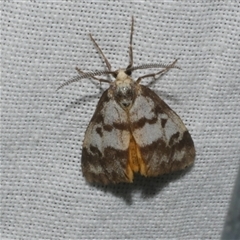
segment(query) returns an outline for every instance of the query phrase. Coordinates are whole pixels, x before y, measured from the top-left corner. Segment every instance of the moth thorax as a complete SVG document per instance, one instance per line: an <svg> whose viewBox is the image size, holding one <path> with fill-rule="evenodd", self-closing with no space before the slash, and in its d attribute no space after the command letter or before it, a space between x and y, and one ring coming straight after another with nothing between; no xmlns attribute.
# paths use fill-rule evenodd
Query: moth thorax
<svg viewBox="0 0 240 240"><path fill-rule="evenodd" d="M124 110L129 110L132 106L135 100L136 94L135 83L127 74L126 77L121 79L118 78L119 76L117 78L114 85L114 90L113 94L116 101Z"/></svg>

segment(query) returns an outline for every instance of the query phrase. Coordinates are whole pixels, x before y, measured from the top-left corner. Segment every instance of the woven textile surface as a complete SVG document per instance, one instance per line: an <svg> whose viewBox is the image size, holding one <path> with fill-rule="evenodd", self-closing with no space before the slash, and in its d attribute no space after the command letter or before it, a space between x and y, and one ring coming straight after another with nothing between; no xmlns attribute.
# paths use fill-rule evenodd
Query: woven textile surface
<svg viewBox="0 0 240 240"><path fill-rule="evenodd" d="M221 236L239 165L240 149L239 145L240 135L240 62L240 4L235 1L193 1L137 2L99 1L91 2L43 1L37 2L3 1L1 5L1 176L1 236L5 239L174 239L217 239ZM131 20L132 15L135 19L133 42L134 63L138 65L148 63L171 63L176 59L183 70L173 69L156 81L145 79L141 82L156 92L181 118L190 132L196 146L196 157L194 166L184 171L155 178L136 177L134 183L103 187L89 185L84 179L80 168L82 144L86 128L93 114L99 98L108 85L89 79L85 79L56 91L59 86L76 75L75 66L84 71L105 70L104 65L88 34L92 34L109 60L113 69L124 68L128 65L128 50ZM151 70L140 70L133 73L134 80L141 75L151 72Z"/></svg>

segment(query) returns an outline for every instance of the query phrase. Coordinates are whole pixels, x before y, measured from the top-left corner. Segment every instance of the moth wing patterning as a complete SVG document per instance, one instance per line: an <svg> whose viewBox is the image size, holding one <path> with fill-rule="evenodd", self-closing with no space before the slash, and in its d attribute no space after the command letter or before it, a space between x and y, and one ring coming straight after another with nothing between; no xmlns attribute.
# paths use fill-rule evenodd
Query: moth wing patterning
<svg viewBox="0 0 240 240"><path fill-rule="evenodd" d="M142 85L138 85L138 94L132 106L129 111L123 110L117 102L108 96L108 89L104 92L99 102L95 112L86 131L83 144L82 157L82 168L83 174L87 180L92 183L99 183L104 184L124 182L132 182L134 177L134 172L138 172L142 175L147 176L155 176L183 169L193 163L195 156L195 150L193 141L188 131L179 116L162 100L150 89Z"/></svg>
<svg viewBox="0 0 240 240"><path fill-rule="evenodd" d="M132 16L129 50L129 63L127 68L111 71L111 65L96 42L90 34L90 37L106 64L108 71L100 71L84 73L80 69L78 80L88 77L102 82L106 82L110 84L109 89L105 91L100 99L95 112L86 131L82 151L82 172L88 182L95 183L100 183L104 184L124 182L132 182L134 177L134 173L137 172L145 176L155 176L183 169L193 163L195 156L195 150L193 141L188 131L182 121L176 113L150 89L138 83L144 78L160 76L175 66L177 59L170 65L154 64L147 64L133 67L133 54L132 43L134 19ZM131 78L131 74L134 70L141 69L155 68L163 67L162 71L141 76L135 81ZM112 82L98 77L109 74L116 79ZM75 78L71 81L67 81L65 85L77 80Z"/></svg>
<svg viewBox="0 0 240 240"><path fill-rule="evenodd" d="M88 77L101 82L109 83L109 87L103 94L98 103L97 107L85 133L82 151L82 171L84 176L88 182L106 184L124 182L132 182L134 177L134 173L137 172L145 176L155 176L183 169L193 163L195 156L195 150L193 141L188 131L179 116L162 100L153 91L146 87L139 84L142 79L152 77L161 76L172 68L180 68L176 65L177 59L172 63L167 65L158 63L152 64L145 64L138 66L133 66L133 52L132 43L134 19L132 16L129 50L129 63L126 69L111 70L111 65L90 33L91 39L107 66L107 71L102 71L84 72L77 68L79 75L62 84L57 90L71 83ZM132 72L139 69L148 69L151 68L163 68L162 70L141 76L134 81L131 77ZM115 78L115 82L100 77L103 75L109 75Z"/></svg>
<svg viewBox="0 0 240 240"><path fill-rule="evenodd" d="M136 99L130 111L131 130L139 152L140 152L141 158L145 164L144 175L149 176L155 176L183 169L193 163L195 156L195 150L193 141L188 131L179 116L162 100L158 96L158 95L148 88L140 84L141 88L141 94Z"/></svg>
<svg viewBox="0 0 240 240"><path fill-rule="evenodd" d="M108 96L108 90L106 90L100 99L98 105L86 131L82 151L82 163L81 161L83 175L84 175L88 182L105 184L131 181L126 174L126 169L129 151L128 151L130 140L130 132L127 117L127 113L121 108L117 102Z"/></svg>

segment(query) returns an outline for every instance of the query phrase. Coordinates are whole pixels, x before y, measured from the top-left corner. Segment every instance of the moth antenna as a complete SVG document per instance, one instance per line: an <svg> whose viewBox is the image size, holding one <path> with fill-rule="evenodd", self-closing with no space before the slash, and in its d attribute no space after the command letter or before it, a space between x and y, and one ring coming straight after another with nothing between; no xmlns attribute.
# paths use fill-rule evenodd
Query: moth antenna
<svg viewBox="0 0 240 240"><path fill-rule="evenodd" d="M98 78L94 76L91 76L91 78L92 78L99 81L100 83L102 82L109 81L107 80ZM79 75L84 74L86 73L84 72L77 67L75 69L78 71Z"/></svg>
<svg viewBox="0 0 240 240"><path fill-rule="evenodd" d="M153 64L149 63L151 64L145 64L138 66L132 67L128 70L134 71L139 69L143 69L156 68L167 68L171 66L171 68L176 68L180 69L182 68L176 65L170 66L173 64L167 64L157 63Z"/></svg>
<svg viewBox="0 0 240 240"><path fill-rule="evenodd" d="M131 29L130 36L129 51L129 65L127 67L126 71L128 75L131 75L131 71L129 71L130 67L131 69L133 65L133 49L132 45L133 39L134 23L134 18L132 15L132 20Z"/></svg>
<svg viewBox="0 0 240 240"><path fill-rule="evenodd" d="M69 80L65 82L60 86L58 87L56 91L57 91L63 87L72 83L75 82L79 81L86 78L92 78L101 82L106 82L110 84L111 82L110 80L102 79L95 78L95 76L97 76L98 74L98 76L110 74L112 75L116 73L109 71L95 71L93 72L87 72L81 75L76 76ZM82 72L80 69L80 73Z"/></svg>
<svg viewBox="0 0 240 240"><path fill-rule="evenodd" d="M106 63L108 70L111 71L111 65L108 60L105 56L101 49L97 43L94 39L91 34L89 34L92 41L96 47L98 51L103 58L105 63Z"/></svg>
<svg viewBox="0 0 240 240"><path fill-rule="evenodd" d="M164 69L158 72L149 74L139 77L136 81L137 83L141 83L140 82L143 78L154 77L152 78L156 79L156 76L159 75L159 76L164 74L170 70L172 68L173 68L178 60L177 58L173 63L169 64L165 67L164 68Z"/></svg>
<svg viewBox="0 0 240 240"><path fill-rule="evenodd" d="M74 68L77 70L79 74L85 74L85 72L84 72L80 69L78 67Z"/></svg>

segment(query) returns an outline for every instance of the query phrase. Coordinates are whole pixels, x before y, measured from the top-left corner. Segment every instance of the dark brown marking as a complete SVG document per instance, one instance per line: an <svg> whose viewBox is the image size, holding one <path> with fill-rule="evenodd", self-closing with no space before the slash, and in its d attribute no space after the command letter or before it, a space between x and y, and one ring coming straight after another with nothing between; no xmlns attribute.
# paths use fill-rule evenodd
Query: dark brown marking
<svg viewBox="0 0 240 240"><path fill-rule="evenodd" d="M114 161L119 158L122 159L126 157L128 153L128 150L122 150L116 149L112 147L106 147L104 150L104 156L107 156L108 159L110 159L110 161ZM127 158L126 159L127 161Z"/></svg>
<svg viewBox="0 0 240 240"><path fill-rule="evenodd" d="M90 151L96 156L97 154L98 157L102 157L102 153L100 152L98 148L92 145L90 145Z"/></svg>
<svg viewBox="0 0 240 240"><path fill-rule="evenodd" d="M113 128L113 126L109 125L103 125L103 129L106 131L111 132Z"/></svg>
<svg viewBox="0 0 240 240"><path fill-rule="evenodd" d="M103 136L102 128L101 127L97 127L96 130L96 132L101 136L99 137L103 137Z"/></svg>
<svg viewBox="0 0 240 240"><path fill-rule="evenodd" d="M104 118L101 113L102 112L98 112L98 114L95 114L94 117L95 117L94 120L97 124L100 123L102 123Z"/></svg>
<svg viewBox="0 0 240 240"><path fill-rule="evenodd" d="M153 110L151 111L153 111L155 115L162 114L164 113L163 109L161 108L162 107L156 104Z"/></svg>
<svg viewBox="0 0 240 240"><path fill-rule="evenodd" d="M133 129L137 129L141 128L147 123L151 124L155 124L157 122L158 118L157 117L151 118L153 119L148 119L144 117L135 122L131 124Z"/></svg>
<svg viewBox="0 0 240 240"><path fill-rule="evenodd" d="M179 131L178 133L177 131L176 133L172 135L170 139L169 144L171 146L175 143L176 143L180 135Z"/></svg>
<svg viewBox="0 0 240 240"><path fill-rule="evenodd" d="M125 169L126 169L128 154L128 150L120 150L109 147L105 148L103 153L100 152L100 150L93 146L90 146L90 151L85 147L83 148L82 153L82 159L81 163L82 169L83 174L87 181L91 183L106 184L124 182L129 182L129 179L127 177Z"/></svg>
<svg viewBox="0 0 240 240"><path fill-rule="evenodd" d="M140 148L140 150L143 155L144 156L148 156L147 158L151 157L152 156L154 152L159 151L157 152L162 153L160 154L161 156L163 152L164 153L170 154L169 153L168 151L166 152L167 149L166 142L161 139L159 139L155 141L151 143L151 144Z"/></svg>
<svg viewBox="0 0 240 240"><path fill-rule="evenodd" d="M119 122L114 122L113 125L113 127L119 130L120 130L124 131L122 130L128 131L129 129L129 124L127 123L122 122L118 123Z"/></svg>
<svg viewBox="0 0 240 240"><path fill-rule="evenodd" d="M165 119L161 118L161 124L162 128L164 128L166 124L167 120L168 119Z"/></svg>
<svg viewBox="0 0 240 240"><path fill-rule="evenodd" d="M106 131L110 132L114 129L113 128L123 131L126 130L124 131L129 131L129 125L126 123L120 123L114 122L113 125L108 125L110 124L103 125L103 129Z"/></svg>
<svg viewBox="0 0 240 240"><path fill-rule="evenodd" d="M172 145L167 145L161 138L151 144L140 148L141 153L146 163L147 167L147 176L156 176L167 173L183 169L192 164L194 160L195 156L195 151L194 144L190 135L188 131L183 132L183 138L176 142L179 137L180 133L175 133L171 140ZM175 153L183 151L184 153L181 159L177 159Z"/></svg>
<svg viewBox="0 0 240 240"><path fill-rule="evenodd" d="M188 149L189 149L193 148L194 150L194 144L192 139L188 131L185 131L181 140L176 146L178 151L179 150L180 150L185 147Z"/></svg>

